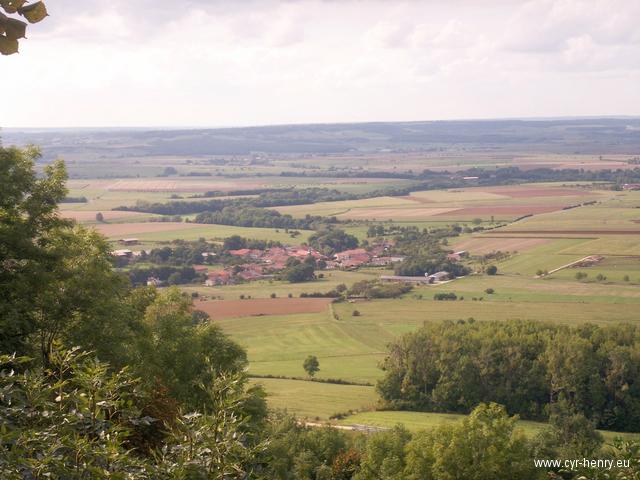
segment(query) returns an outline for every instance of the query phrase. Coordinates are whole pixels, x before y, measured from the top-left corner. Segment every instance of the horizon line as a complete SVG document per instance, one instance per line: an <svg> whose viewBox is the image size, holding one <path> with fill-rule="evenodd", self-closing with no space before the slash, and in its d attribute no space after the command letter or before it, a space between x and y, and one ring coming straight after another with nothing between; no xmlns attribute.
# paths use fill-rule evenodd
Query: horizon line
<svg viewBox="0 0 640 480"><path fill-rule="evenodd" d="M517 117L478 117L443 119L405 120L371 120L365 121L303 122L263 124L209 125L179 125L115 126L111 125L103 126L67 126L51 127L45 126L23 127L4 127L0 125L0 131L69 130L172 130L208 130L283 127L337 125L368 124L403 123L434 123L457 122L519 121L542 121L565 120L628 119L640 119L640 115L618 115L614 114L602 115L590 115L545 116Z"/></svg>

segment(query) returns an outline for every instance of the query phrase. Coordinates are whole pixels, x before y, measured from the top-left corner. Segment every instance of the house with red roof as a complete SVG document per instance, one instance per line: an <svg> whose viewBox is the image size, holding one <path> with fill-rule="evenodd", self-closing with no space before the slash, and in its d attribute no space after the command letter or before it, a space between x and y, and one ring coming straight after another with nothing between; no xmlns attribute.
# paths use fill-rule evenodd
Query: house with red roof
<svg viewBox="0 0 640 480"><path fill-rule="evenodd" d="M362 265L369 263L371 261L372 255L363 248L357 248L340 252L335 254L334 258L337 261L341 268L355 268Z"/></svg>
<svg viewBox="0 0 640 480"><path fill-rule="evenodd" d="M255 249L249 249L243 248L245 249L231 250L227 251L231 255L239 257L255 259L259 259L262 255L262 251Z"/></svg>
<svg viewBox="0 0 640 480"><path fill-rule="evenodd" d="M207 280L205 281L205 285L208 286L226 285L232 283L233 283L233 278L231 273L227 271L223 270L219 270L217 271L209 272Z"/></svg>

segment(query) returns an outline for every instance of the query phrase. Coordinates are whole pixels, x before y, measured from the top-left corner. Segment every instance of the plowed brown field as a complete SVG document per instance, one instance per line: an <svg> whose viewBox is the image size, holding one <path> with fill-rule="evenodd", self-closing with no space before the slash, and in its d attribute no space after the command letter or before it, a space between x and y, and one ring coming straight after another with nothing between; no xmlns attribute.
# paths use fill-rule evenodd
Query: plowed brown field
<svg viewBox="0 0 640 480"><path fill-rule="evenodd" d="M281 315L303 313L314 313L324 311L332 300L329 298L281 298L271 299L226 300L219 300L196 302L194 308L204 311L209 314L211 318L216 319L235 317L255 316L264 315Z"/></svg>

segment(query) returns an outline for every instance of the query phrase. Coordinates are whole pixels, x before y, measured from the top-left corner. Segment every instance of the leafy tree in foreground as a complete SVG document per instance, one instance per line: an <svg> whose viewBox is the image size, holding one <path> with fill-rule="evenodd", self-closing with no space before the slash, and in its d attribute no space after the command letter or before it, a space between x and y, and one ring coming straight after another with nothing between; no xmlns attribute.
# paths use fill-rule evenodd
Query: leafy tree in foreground
<svg viewBox="0 0 640 480"><path fill-rule="evenodd" d="M544 471L535 471L528 443L524 436L515 432L516 417L509 417L502 406L495 404L481 404L467 417L460 422L452 425L442 425L436 428L411 434L401 426L389 431L373 435L367 441L360 470L355 476L355 480L373 480L381 478L391 480L455 479L476 480L543 479Z"/></svg>
<svg viewBox="0 0 640 480"><path fill-rule="evenodd" d="M65 182L67 177L63 163L59 161L45 167L43 178L38 178L35 171L35 162L41 156L37 148L0 148L0 289L3 293L0 297L0 351L26 353L28 336L36 330L33 312L35 304L33 294L47 286L46 274L59 260L48 251L53 233L71 225L56 214L58 204L66 195Z"/></svg>
<svg viewBox="0 0 640 480"><path fill-rule="evenodd" d="M25 0L0 0L0 54L5 55L9 55L17 53L19 48L19 40L25 38L26 34L27 23L35 23L42 21L48 14L45 5L41 0L30 4ZM26 23L15 16L17 15L27 20Z"/></svg>
<svg viewBox="0 0 640 480"><path fill-rule="evenodd" d="M49 366L29 369L24 374L16 374L12 368L29 366L27 358L0 355L0 477L9 480L22 480L26 478L105 479L209 479L246 478L256 466L256 460L266 445L250 434L250 417L244 413L247 397L242 374L219 373L212 382L202 388L209 397L208 408L201 413L187 414L177 413L171 424L165 426L165 433L158 448L148 453L135 449L136 433L160 421L142 414L140 406L146 403L145 392L127 370L110 373L107 365L78 350L64 350L56 348L52 351Z"/></svg>
<svg viewBox="0 0 640 480"><path fill-rule="evenodd" d="M200 410L207 407L209 396L204 386L212 382L218 373L225 372L238 373L243 371L247 364L246 355L243 349L224 334L218 326L208 321L195 323L193 315L191 298L175 288L171 288L158 294L146 308L141 332L137 337L137 343L132 348L136 356L131 360L135 372L145 379L152 381L157 380L168 389L170 395L189 409ZM260 397L262 391L256 388L250 390Z"/></svg>

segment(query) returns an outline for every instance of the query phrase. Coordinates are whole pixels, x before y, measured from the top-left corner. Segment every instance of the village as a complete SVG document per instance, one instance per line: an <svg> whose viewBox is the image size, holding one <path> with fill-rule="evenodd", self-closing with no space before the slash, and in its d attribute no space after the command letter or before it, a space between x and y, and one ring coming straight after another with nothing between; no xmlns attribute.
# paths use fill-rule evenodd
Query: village
<svg viewBox="0 0 640 480"><path fill-rule="evenodd" d="M199 254L203 262L191 266L200 278L205 278L204 285L212 287L232 284L249 281L274 278L280 272L294 265L304 263L311 264L316 270L354 270L361 267L386 267L403 261L405 257L401 255L395 255L389 252L394 245L393 240L383 240L364 248L354 248L327 255L307 245L287 246L283 245L271 246L263 249L257 248L245 248L203 252ZM133 250L129 248L112 250L112 255L125 265L146 259L154 250ZM136 238L122 238L117 242L123 247L133 247L142 243ZM150 275L145 283L149 286L164 286L166 281ZM413 281L408 277L395 277L381 275L381 281ZM426 283L433 283L434 278L443 279L440 271L438 275ZM425 277L419 277L420 281L425 281Z"/></svg>
<svg viewBox="0 0 640 480"><path fill-rule="evenodd" d="M375 245L368 250L364 248L349 249L328 256L307 245L293 246L274 246L263 250L257 249L246 249L228 250L227 254L243 261L243 263L222 269L207 272L206 286L215 286L231 284L240 280L245 281L273 278L275 274L298 262L304 262L312 264L315 268L330 270L336 269L351 270L364 266L387 266L404 260L403 256L388 255L388 250L393 246L393 242L385 241Z"/></svg>

